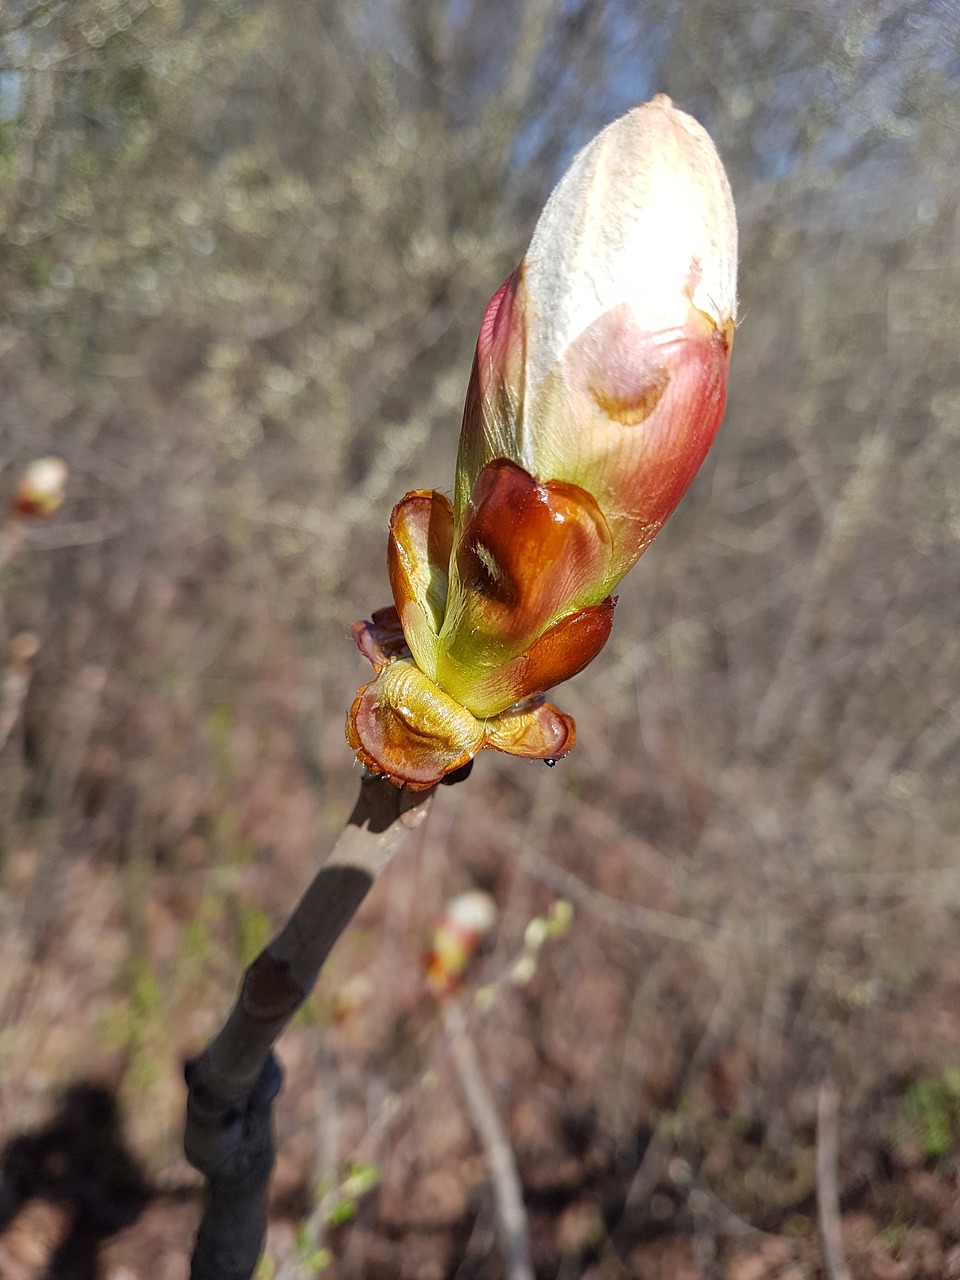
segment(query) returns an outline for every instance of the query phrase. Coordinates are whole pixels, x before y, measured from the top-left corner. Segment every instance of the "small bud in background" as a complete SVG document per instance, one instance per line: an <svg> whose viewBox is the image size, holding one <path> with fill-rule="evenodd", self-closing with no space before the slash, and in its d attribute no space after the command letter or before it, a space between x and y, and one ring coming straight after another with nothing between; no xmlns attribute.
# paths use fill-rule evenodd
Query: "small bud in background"
<svg viewBox="0 0 960 1280"><path fill-rule="evenodd" d="M525 949L514 965L510 975L511 982L517 986L528 986L537 973L537 961L535 953Z"/></svg>
<svg viewBox="0 0 960 1280"><path fill-rule="evenodd" d="M448 996L456 989L468 964L482 940L495 926L497 915L496 903L489 894L478 890L465 892L453 898L447 903L442 917L434 933L428 958L426 983L431 994L438 999Z"/></svg>
<svg viewBox="0 0 960 1280"><path fill-rule="evenodd" d="M568 899L558 898L552 903L547 914L547 929L549 937L555 940L564 936L568 931L573 920L574 910L573 905Z"/></svg>
<svg viewBox="0 0 960 1280"><path fill-rule="evenodd" d="M528 923L524 933L524 949L514 965L510 975L511 982L518 986L527 986L536 975L538 967L538 954L548 940L556 940L566 935L573 918L573 905L567 900L562 898L553 900L546 914L535 917Z"/></svg>
<svg viewBox="0 0 960 1280"><path fill-rule="evenodd" d="M529 922L524 934L524 946L528 951L535 952L540 949L549 936L547 922L544 918L538 916Z"/></svg>
<svg viewBox="0 0 960 1280"><path fill-rule="evenodd" d="M48 518L60 507L64 499L68 474L68 468L61 458L48 456L34 460L26 469L21 477L12 504L14 513L22 517L38 519Z"/></svg>

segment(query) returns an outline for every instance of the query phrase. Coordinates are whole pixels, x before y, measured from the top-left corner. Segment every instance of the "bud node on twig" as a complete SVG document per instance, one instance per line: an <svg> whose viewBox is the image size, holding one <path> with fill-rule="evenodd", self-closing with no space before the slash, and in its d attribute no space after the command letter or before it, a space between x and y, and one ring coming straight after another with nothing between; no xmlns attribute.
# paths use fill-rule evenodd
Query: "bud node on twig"
<svg viewBox="0 0 960 1280"><path fill-rule="evenodd" d="M265 1022L271 1021L291 1013L302 1003L306 995L299 984L291 975L289 962L272 956L268 948L261 952L250 966L244 980L241 997L245 1011L255 1020Z"/></svg>

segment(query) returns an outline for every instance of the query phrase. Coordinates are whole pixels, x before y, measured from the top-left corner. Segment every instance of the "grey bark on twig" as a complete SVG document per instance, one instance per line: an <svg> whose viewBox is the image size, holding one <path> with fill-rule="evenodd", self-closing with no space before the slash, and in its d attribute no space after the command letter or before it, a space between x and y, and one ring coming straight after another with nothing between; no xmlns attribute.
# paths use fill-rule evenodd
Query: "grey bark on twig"
<svg viewBox="0 0 960 1280"><path fill-rule="evenodd" d="M184 1145L188 1160L208 1178L205 1206L192 1261L191 1280L250 1280L259 1259L265 1234L267 1189L273 1164L272 1104L281 1087L281 1073L272 1053L273 1045L312 990L326 956L355 913L370 887L409 833L425 819L432 792L411 793L383 779L367 776L346 826L283 929L246 970L238 998L221 1031L187 1070L188 1098Z"/></svg>
<svg viewBox="0 0 960 1280"><path fill-rule="evenodd" d="M241 1106L225 1113L195 1084L196 1063L188 1064L186 1075L190 1090L185 1146L187 1157L207 1178L206 1202L192 1258L191 1277L196 1280L248 1280L260 1257L266 1229L267 1192L275 1156L272 1128L272 1104L282 1085L282 1072L271 1052L249 1096Z"/></svg>

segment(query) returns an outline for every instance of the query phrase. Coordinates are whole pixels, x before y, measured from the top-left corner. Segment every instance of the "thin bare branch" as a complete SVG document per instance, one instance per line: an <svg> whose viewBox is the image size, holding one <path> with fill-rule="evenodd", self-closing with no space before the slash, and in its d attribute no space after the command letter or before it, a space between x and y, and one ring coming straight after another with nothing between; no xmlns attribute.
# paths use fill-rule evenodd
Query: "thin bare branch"
<svg viewBox="0 0 960 1280"><path fill-rule="evenodd" d="M271 1124L272 1103L281 1086L281 1073L272 1053L273 1045L312 990L326 956L356 912L365 895L409 833L424 821L432 793L411 793L370 775L362 780L359 797L346 826L281 932L247 968L236 1003L219 1034L187 1071L189 1090L184 1144L188 1159L208 1180L206 1205L192 1262L191 1280L249 1280L259 1259L265 1229L267 1188L274 1158Z"/></svg>
<svg viewBox="0 0 960 1280"><path fill-rule="evenodd" d="M491 1177L500 1229L507 1280L533 1280L534 1274L530 1260L528 1223L518 1172L511 1147L498 1115L478 1059L476 1049L459 1006L447 999L442 1005L444 1026L447 1032L460 1085L468 1106L474 1126L483 1144Z"/></svg>
<svg viewBox="0 0 960 1280"><path fill-rule="evenodd" d="M844 1255L840 1222L838 1179L837 1175L839 1090L832 1080L827 1079L821 1083L818 1094L818 1108L816 1154L818 1223L824 1269L827 1280L852 1280Z"/></svg>

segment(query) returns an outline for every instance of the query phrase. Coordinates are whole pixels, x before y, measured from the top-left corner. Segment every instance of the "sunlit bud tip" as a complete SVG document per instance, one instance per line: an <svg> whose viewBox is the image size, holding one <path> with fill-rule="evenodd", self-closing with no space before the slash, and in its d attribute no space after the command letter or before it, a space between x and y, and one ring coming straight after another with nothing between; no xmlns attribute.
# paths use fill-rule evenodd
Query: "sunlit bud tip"
<svg viewBox="0 0 960 1280"><path fill-rule="evenodd" d="M564 349L598 317L626 302L639 328L652 333L683 326L692 305L724 332L731 330L736 317L737 223L726 172L709 134L695 119L676 108L667 96L659 95L610 124L578 154L553 193L537 225L524 265L531 324L528 346L531 381L536 386L561 356Z"/></svg>

